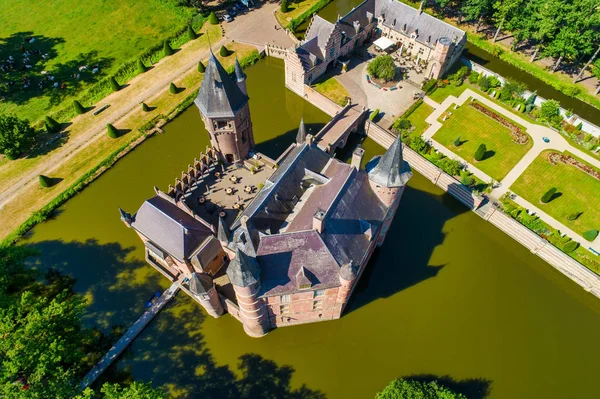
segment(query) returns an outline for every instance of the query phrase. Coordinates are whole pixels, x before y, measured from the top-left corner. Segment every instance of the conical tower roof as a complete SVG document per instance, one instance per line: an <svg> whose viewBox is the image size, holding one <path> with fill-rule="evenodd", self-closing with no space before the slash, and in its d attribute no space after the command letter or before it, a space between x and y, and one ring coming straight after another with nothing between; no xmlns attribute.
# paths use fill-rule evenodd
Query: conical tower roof
<svg viewBox="0 0 600 399"><path fill-rule="evenodd" d="M197 273L193 272L189 282L189 288L191 292L197 295L206 294L213 286L213 280L208 274L204 273Z"/></svg>
<svg viewBox="0 0 600 399"><path fill-rule="evenodd" d="M245 80L247 76L246 75L243 71L240 65L237 57L236 56L234 67L235 72L236 80L238 83L243 81Z"/></svg>
<svg viewBox="0 0 600 399"><path fill-rule="evenodd" d="M225 70L211 51L201 86L197 97L194 102L204 116L211 118L233 118L236 114L248 101L248 97L240 90L238 86L231 77Z"/></svg>
<svg viewBox="0 0 600 399"><path fill-rule="evenodd" d="M389 188L396 187L400 187L406 184L412 175L410 168L407 163L403 161L402 144L398 136L393 143L383 155L378 159L377 163L368 173L370 180L378 184Z"/></svg>
<svg viewBox="0 0 600 399"><path fill-rule="evenodd" d="M296 138L296 143L301 144L303 144L306 140L306 130L303 118L302 118L300 122L300 123Z"/></svg>
<svg viewBox="0 0 600 399"><path fill-rule="evenodd" d="M236 256L230 263L226 272L229 279L233 285L241 287L247 287L258 282L260 274L260 267L257 262L256 259L249 256L238 246L236 250Z"/></svg>
<svg viewBox="0 0 600 399"><path fill-rule="evenodd" d="M223 217L219 216L217 233L217 237L219 241L229 243L231 240L231 232L225 221Z"/></svg>

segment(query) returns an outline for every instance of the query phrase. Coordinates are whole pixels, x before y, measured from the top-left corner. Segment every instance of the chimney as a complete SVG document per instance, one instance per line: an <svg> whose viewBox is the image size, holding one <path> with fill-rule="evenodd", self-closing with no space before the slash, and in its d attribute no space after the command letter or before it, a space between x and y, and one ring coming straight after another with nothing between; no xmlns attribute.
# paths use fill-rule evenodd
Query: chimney
<svg viewBox="0 0 600 399"><path fill-rule="evenodd" d="M307 134L306 137L306 142L310 147L313 144L314 136L311 134Z"/></svg>
<svg viewBox="0 0 600 399"><path fill-rule="evenodd" d="M315 230L319 233L322 233L324 228L325 214L324 210L319 209L318 208L313 217L313 230Z"/></svg>
<svg viewBox="0 0 600 399"><path fill-rule="evenodd" d="M361 165L364 154L364 150L361 146L357 146L354 150L352 155L351 166L357 170L361 170Z"/></svg>
<svg viewBox="0 0 600 399"><path fill-rule="evenodd" d="M353 26L354 28L356 33L358 33L360 29L360 22L358 21L353 21Z"/></svg>

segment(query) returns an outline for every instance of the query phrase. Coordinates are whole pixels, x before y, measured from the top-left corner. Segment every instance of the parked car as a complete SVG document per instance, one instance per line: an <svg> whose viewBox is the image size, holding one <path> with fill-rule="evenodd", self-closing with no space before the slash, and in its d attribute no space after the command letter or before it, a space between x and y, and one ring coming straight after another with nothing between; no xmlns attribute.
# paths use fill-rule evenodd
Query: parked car
<svg viewBox="0 0 600 399"><path fill-rule="evenodd" d="M241 4L242 3L237 2L235 4L234 2L234 7L238 9L239 11L243 11L245 7Z"/></svg>
<svg viewBox="0 0 600 399"><path fill-rule="evenodd" d="M226 22L230 22L234 19L228 14L226 14L223 16L223 20Z"/></svg>
<svg viewBox="0 0 600 399"><path fill-rule="evenodd" d="M238 13L237 12L235 8L233 7L232 7L227 11L229 15L234 16Z"/></svg>

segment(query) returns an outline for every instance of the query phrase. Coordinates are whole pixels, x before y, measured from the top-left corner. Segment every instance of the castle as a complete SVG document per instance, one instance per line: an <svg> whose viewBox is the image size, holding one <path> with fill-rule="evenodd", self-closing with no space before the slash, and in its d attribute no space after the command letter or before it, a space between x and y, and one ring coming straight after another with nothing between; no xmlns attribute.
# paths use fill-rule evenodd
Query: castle
<svg viewBox="0 0 600 399"><path fill-rule="evenodd" d="M233 79L211 52L199 93L195 101L210 136L211 146L196 158L166 192L155 188L155 196L145 201L133 216L120 209L121 220L138 234L144 243L146 261L203 306L208 314L218 318L227 311L242 323L247 335L259 337L276 327L340 318L349 299L375 248L383 243L406 185L412 174L409 166L403 159L401 142L397 139L383 155L370 161L364 170L361 166L364 150L356 147L350 164L339 162L316 144L301 122L295 142L275 161L253 151L254 141L245 75L236 60Z"/></svg>
<svg viewBox="0 0 600 399"><path fill-rule="evenodd" d="M304 41L297 47L286 52L285 59L286 87L300 95L304 95L304 87L311 84L321 76L340 59L372 39L376 35L387 37L399 47L402 54L417 57L427 63L426 77L438 79L459 58L466 43L466 36L465 32L432 16L422 12L422 7L418 10L396 0L366 0L334 23L329 22L315 14L307 30Z"/></svg>

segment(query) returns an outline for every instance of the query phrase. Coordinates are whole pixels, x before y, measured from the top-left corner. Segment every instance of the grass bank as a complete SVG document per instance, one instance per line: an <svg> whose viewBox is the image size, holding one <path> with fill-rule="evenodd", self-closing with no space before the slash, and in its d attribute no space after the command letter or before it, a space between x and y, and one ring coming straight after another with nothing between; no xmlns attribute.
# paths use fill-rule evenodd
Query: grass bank
<svg viewBox="0 0 600 399"><path fill-rule="evenodd" d="M293 33L297 32L296 31L297 27L312 17L316 13L334 0L316 0L318 1L310 0L305 0L314 3L310 7L289 21L288 25L282 25L289 30Z"/></svg>
<svg viewBox="0 0 600 399"><path fill-rule="evenodd" d="M0 210L0 219L7 222L0 225L0 235L4 237L0 246L11 245L37 224L44 221L58 208L109 169L121 158L149 137L148 132L157 124L161 125L173 119L193 103L203 76L193 68L174 83L179 87L185 89L176 94L171 94L167 87L158 95L145 102L155 109L147 113L140 108L117 122L115 126L122 130L127 128L132 130L116 139L111 139L104 135L98 139L94 146L89 146L81 151L52 173L52 177L65 176L61 182L50 188L43 188L36 184L26 187L22 200L13 200ZM249 66L261 58L253 47L238 43L229 43L228 47L233 53L225 58L217 56L227 70L232 70L235 56L239 56L242 67Z"/></svg>
<svg viewBox="0 0 600 399"><path fill-rule="evenodd" d="M347 104L347 100L350 96L348 92L342 84L334 77L329 77L320 81L313 86L315 90L332 101L343 107Z"/></svg>

